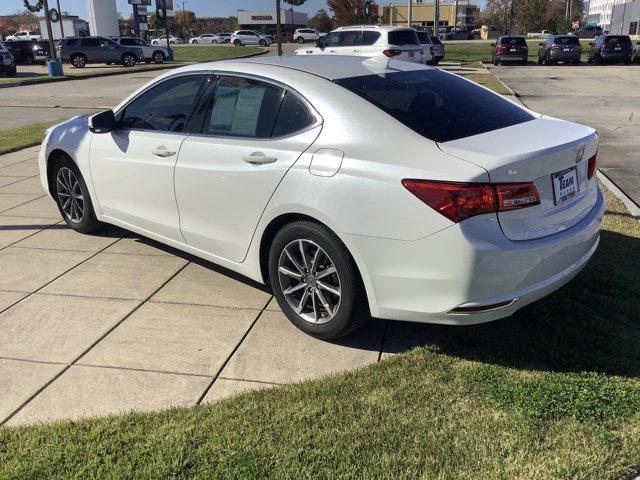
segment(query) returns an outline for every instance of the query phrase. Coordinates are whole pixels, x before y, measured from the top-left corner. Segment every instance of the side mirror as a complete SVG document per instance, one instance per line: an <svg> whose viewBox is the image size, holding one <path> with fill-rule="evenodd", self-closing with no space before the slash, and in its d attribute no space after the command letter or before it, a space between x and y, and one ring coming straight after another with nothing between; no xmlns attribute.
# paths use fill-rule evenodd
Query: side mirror
<svg viewBox="0 0 640 480"><path fill-rule="evenodd" d="M103 112L96 114L90 117L88 121L89 129L92 132L97 134L104 133L109 133L117 128L117 122L114 113L111 109Z"/></svg>

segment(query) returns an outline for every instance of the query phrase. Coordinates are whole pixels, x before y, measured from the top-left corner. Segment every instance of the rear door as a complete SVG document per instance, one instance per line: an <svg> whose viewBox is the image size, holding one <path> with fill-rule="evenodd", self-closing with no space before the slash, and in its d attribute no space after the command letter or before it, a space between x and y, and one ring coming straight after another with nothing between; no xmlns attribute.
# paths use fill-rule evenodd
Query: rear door
<svg viewBox="0 0 640 480"><path fill-rule="evenodd" d="M243 261L260 218L269 200L286 172L315 140L321 129L320 119L299 95L272 83L244 76L225 75L220 77L201 115L201 127L184 141L175 170L175 191L180 214L182 234L189 245L205 252L236 262Z"/></svg>

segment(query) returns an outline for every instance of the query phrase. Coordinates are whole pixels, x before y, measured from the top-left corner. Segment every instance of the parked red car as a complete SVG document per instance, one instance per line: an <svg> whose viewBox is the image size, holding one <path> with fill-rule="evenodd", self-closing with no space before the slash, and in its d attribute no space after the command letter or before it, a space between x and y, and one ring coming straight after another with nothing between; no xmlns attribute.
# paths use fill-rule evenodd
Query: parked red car
<svg viewBox="0 0 640 480"><path fill-rule="evenodd" d="M292 43L293 41L293 34L289 33L283 33L281 36L281 42L284 43ZM273 39L274 43L278 43L278 36L274 34Z"/></svg>

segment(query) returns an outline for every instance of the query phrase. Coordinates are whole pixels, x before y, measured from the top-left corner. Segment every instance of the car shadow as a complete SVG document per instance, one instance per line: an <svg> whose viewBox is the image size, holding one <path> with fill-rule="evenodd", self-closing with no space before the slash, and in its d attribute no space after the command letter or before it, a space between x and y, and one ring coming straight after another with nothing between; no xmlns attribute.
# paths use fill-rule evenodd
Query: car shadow
<svg viewBox="0 0 640 480"><path fill-rule="evenodd" d="M454 356L462 359L494 364L516 369L561 372L591 372L628 377L640 376L640 250L640 239L602 230L600 245L589 265L573 280L553 294L523 308L510 317L493 322L471 326L450 326L397 322L390 322L384 348L384 352L399 353L417 347L425 347L442 354Z"/></svg>

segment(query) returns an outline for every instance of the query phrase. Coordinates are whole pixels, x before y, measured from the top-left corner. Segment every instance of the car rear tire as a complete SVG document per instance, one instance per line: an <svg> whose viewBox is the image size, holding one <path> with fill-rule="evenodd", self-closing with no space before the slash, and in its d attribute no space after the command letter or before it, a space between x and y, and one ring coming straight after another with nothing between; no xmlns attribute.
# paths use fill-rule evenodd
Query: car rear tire
<svg viewBox="0 0 640 480"><path fill-rule="evenodd" d="M15 77L17 74L17 69L15 65L14 64L13 68L9 69L5 71L5 75L8 77Z"/></svg>
<svg viewBox="0 0 640 480"><path fill-rule="evenodd" d="M362 326L370 318L364 289L354 261L345 246L333 231L318 223L307 221L297 221L283 227L275 236L270 248L268 264L270 282L276 298L283 312L296 327L314 337L325 340L335 339L347 335Z"/></svg>
<svg viewBox="0 0 640 480"><path fill-rule="evenodd" d="M494 57L493 60L493 64L494 66L498 66L500 63L498 59Z"/></svg>
<svg viewBox="0 0 640 480"><path fill-rule="evenodd" d="M194 44L198 44L198 41L196 40L194 40L190 43Z"/></svg>
<svg viewBox="0 0 640 480"><path fill-rule="evenodd" d="M234 45L234 46L238 47L242 46L242 42L241 41L236 39L236 41L235 39L233 43Z"/></svg>
<svg viewBox="0 0 640 480"><path fill-rule="evenodd" d="M71 63L74 67L75 68L84 68L86 65L87 60L85 56L81 54L74 54L70 59Z"/></svg>
<svg viewBox="0 0 640 480"><path fill-rule="evenodd" d="M128 53L124 53L122 57L122 62L123 66L130 68L136 65L138 61L136 56L132 54Z"/></svg>
<svg viewBox="0 0 640 480"><path fill-rule="evenodd" d="M166 58L164 53L160 51L156 51L153 55L153 59L154 63L158 64L162 64L164 63Z"/></svg>
<svg viewBox="0 0 640 480"><path fill-rule="evenodd" d="M67 156L61 156L55 161L49 180L56 203L63 218L69 227L81 233L89 233L99 228L101 224L96 217L86 184L76 164Z"/></svg>
<svg viewBox="0 0 640 480"><path fill-rule="evenodd" d="M264 47L267 45L266 41L261 39L260 41L259 39L259 46Z"/></svg>

